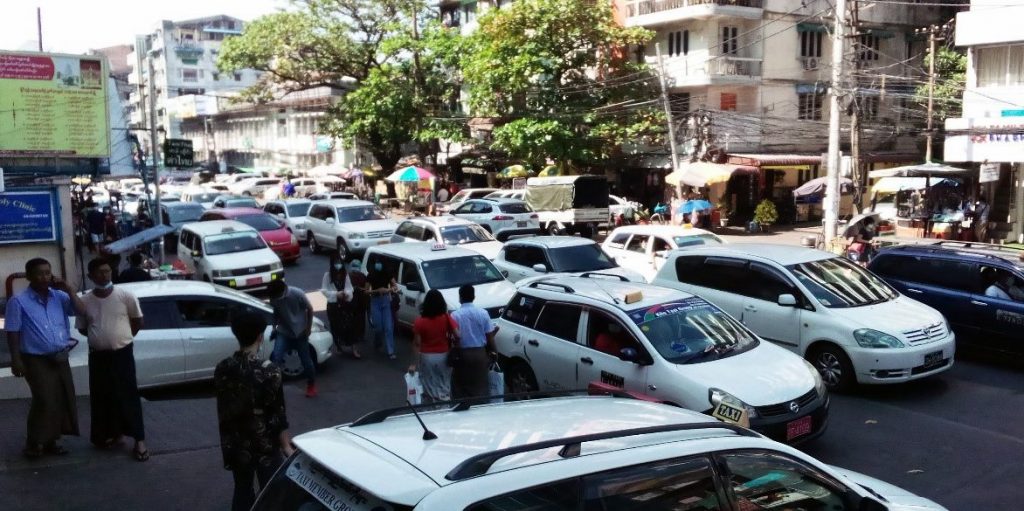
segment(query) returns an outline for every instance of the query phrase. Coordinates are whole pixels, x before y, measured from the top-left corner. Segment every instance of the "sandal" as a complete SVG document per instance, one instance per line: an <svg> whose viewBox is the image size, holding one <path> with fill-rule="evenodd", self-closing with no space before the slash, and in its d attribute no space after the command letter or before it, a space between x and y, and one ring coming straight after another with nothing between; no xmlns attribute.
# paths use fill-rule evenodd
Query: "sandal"
<svg viewBox="0 0 1024 511"><path fill-rule="evenodd" d="M136 450L138 449L133 449L132 452L133 456L136 461L143 462L149 460L150 456L148 450L142 451Z"/></svg>

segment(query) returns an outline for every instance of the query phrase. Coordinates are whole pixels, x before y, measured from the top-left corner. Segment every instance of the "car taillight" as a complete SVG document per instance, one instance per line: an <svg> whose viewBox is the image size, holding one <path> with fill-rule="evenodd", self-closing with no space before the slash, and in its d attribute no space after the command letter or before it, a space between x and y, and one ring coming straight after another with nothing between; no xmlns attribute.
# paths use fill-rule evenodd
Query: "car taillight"
<svg viewBox="0 0 1024 511"><path fill-rule="evenodd" d="M494 216L492 220L497 221L506 221L513 220L514 218L510 216L503 215Z"/></svg>

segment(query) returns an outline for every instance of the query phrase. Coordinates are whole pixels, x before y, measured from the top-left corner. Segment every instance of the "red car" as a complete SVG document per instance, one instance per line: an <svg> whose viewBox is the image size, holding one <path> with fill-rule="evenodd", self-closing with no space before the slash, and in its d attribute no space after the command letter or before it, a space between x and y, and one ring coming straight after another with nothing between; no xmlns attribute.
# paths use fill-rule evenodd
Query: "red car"
<svg viewBox="0 0 1024 511"><path fill-rule="evenodd" d="M199 221L218 220L235 220L255 228L267 244L280 258L286 264L296 262L300 256L300 246L298 240L287 225L277 218L259 209L242 207L236 208L210 209L202 214Z"/></svg>

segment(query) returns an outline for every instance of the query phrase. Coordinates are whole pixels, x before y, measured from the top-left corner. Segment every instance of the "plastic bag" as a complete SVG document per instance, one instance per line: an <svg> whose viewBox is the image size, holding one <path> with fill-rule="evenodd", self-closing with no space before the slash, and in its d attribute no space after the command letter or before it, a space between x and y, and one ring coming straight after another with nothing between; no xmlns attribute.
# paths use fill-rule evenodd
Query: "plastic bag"
<svg viewBox="0 0 1024 511"><path fill-rule="evenodd" d="M413 405L417 405L421 404L424 390L418 373L410 373L406 372L404 377L406 385L406 398L409 403Z"/></svg>
<svg viewBox="0 0 1024 511"><path fill-rule="evenodd" d="M488 394L491 396L501 396L505 394L504 375L500 365L495 361L490 363L488 375L489 390ZM503 397L491 398L491 403L499 403L503 402Z"/></svg>

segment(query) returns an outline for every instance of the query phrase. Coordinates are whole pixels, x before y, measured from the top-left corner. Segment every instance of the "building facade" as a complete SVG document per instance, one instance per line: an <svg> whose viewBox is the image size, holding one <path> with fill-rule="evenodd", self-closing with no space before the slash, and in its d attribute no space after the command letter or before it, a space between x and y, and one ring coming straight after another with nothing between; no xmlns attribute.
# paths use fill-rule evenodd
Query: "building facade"
<svg viewBox="0 0 1024 511"><path fill-rule="evenodd" d="M1015 22L1024 16L1024 6L1010 6L1005 2L989 0L971 0L971 10L957 14L955 46L966 48L968 59L966 86L963 96L962 118L946 119L947 136L944 151L944 159L949 162L968 162L980 164L979 192L991 205L990 221L995 223L990 232L994 240L1024 242L1024 34Z"/></svg>

